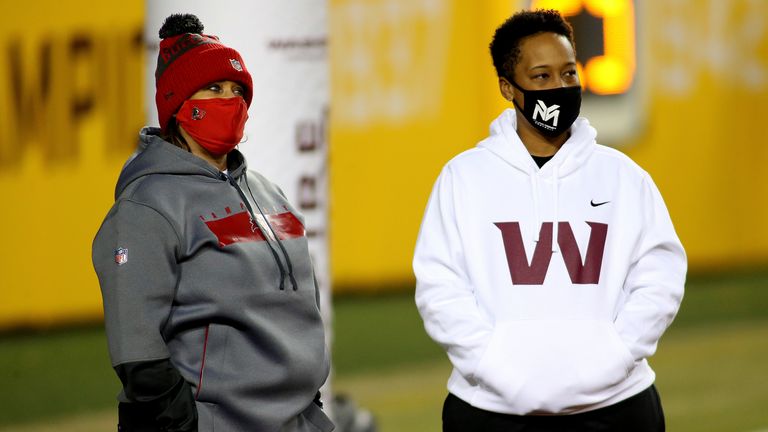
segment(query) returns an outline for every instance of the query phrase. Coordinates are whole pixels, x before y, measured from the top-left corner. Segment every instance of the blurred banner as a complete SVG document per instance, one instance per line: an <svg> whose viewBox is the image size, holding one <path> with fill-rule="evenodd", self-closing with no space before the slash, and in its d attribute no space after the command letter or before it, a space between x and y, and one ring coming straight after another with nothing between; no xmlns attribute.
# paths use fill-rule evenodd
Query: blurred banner
<svg viewBox="0 0 768 432"><path fill-rule="evenodd" d="M19 326L39 326L85 320L92 321L101 316L101 298L96 277L91 264L91 241L113 201L114 186L122 164L135 147L139 130L143 124L143 5L139 2L126 2L115 8L111 2L42 0L31 3L20 1L5 2L0 20L0 189L3 200L0 215L0 294L0 327Z"/></svg>
<svg viewBox="0 0 768 432"><path fill-rule="evenodd" d="M296 203L326 189L321 178L325 165L311 165L325 153L323 133L330 124L330 246L334 292L353 292L412 286L411 259L417 231L432 184L444 162L486 136L490 121L508 105L500 95L487 46L496 27L514 11L531 5L560 8L576 26L581 73L587 87L585 112L598 127L598 141L621 148L649 172L661 190L690 259L691 271L715 271L768 264L768 148L762 120L768 117L768 2L761 0L589 1L329 0L327 15L330 43L326 48L312 32L303 32L300 42L278 30L289 22L271 3L258 15L248 6L231 14L231 26L203 19L210 31L242 50L260 50L283 65L267 70L248 60L255 53L243 53L255 78L271 84L273 74L289 74L297 95L319 84L318 77L297 74L306 66L298 57L330 54L331 117L325 118L326 98L294 104L290 113L274 116L288 125L271 124L254 109L278 109L277 100L255 96L248 142L242 146L254 168L267 171L262 162L308 163L315 182L274 177ZM5 7L0 34L0 190L6 198L0 218L4 246L0 247L0 327L98 318L101 308L98 287L90 262L90 242L111 203L115 179L144 122L144 0L127 0L114 9L106 2L41 0L32 8L14 1ZM290 131L277 139L291 158L281 159L266 151L262 137L271 128ZM238 44L229 31L247 31L269 36L270 44ZM320 141L318 153L296 151L299 141ZM294 90L265 89L273 97L292 97ZM301 118L306 126L294 127Z"/></svg>

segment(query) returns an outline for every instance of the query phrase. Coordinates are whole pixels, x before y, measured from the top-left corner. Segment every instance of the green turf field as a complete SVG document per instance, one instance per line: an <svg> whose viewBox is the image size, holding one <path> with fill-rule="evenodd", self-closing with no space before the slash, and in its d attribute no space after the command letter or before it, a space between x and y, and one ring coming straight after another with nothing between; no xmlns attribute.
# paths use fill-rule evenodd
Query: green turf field
<svg viewBox="0 0 768 432"><path fill-rule="evenodd" d="M669 431L754 432L768 430L768 347L768 273L750 274L691 279L688 284L686 295L679 317L662 341L658 353L650 362L658 374L657 383L664 403ZM373 411L383 431L416 432L439 430L440 405L445 394L445 382L450 368L441 350L425 336L409 292L375 297L346 297L335 301L334 385L337 391L351 394L357 403ZM120 385L109 367L103 331L97 327L0 336L0 432L97 431L114 430L114 397Z"/></svg>

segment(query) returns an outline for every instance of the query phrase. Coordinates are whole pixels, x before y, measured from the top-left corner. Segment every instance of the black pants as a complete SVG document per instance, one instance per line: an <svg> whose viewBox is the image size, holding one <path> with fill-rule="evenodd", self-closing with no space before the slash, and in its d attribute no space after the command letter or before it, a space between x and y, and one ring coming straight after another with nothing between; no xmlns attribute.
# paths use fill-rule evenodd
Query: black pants
<svg viewBox="0 0 768 432"><path fill-rule="evenodd" d="M616 404L589 412L570 415L548 416L522 416L496 413L487 411L474 407L450 393L444 403L442 416L444 432L595 432L665 432L664 415L656 388L652 386L638 394Z"/></svg>

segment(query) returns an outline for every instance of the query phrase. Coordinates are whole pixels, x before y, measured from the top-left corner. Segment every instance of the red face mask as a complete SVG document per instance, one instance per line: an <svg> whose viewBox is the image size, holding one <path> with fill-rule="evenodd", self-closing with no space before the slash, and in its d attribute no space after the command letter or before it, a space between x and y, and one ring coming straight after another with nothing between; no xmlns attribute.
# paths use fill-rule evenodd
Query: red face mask
<svg viewBox="0 0 768 432"><path fill-rule="evenodd" d="M243 136L245 123L248 118L247 106L242 97L234 97L230 98L192 99L184 101L176 116L177 121L194 140L213 155L218 156L226 154L239 144Z"/></svg>

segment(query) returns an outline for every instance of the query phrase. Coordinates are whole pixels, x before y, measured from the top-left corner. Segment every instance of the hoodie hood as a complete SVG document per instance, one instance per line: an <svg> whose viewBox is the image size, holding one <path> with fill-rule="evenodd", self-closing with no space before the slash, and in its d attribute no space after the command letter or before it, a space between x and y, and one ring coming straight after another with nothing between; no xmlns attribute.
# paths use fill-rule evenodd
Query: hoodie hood
<svg viewBox="0 0 768 432"><path fill-rule="evenodd" d="M580 117L575 121L570 130L571 135L555 154L552 159L541 168L538 167L517 134L517 119L515 111L511 109L507 109L490 124L490 136L478 144L479 148L486 149L514 168L529 176L530 180L534 217L535 222L533 226L540 227L542 223L540 197L540 191L543 181L547 182L552 189L554 215L553 219L552 252L559 252L558 237L559 220L558 216L559 200L559 181L573 173L583 166L596 147L596 132L586 118ZM538 243L540 231L535 227L534 231L529 234L534 241Z"/></svg>
<svg viewBox="0 0 768 432"><path fill-rule="evenodd" d="M539 170L533 159L517 134L517 120L515 110L507 109L491 123L489 137L479 143L478 147L485 148L515 168L530 175L536 172L545 177L551 177L557 170L558 177L562 178L578 170L595 149L596 130L591 126L586 118L580 117L574 122L570 130L571 135L550 161Z"/></svg>
<svg viewBox="0 0 768 432"><path fill-rule="evenodd" d="M139 134L139 147L129 158L122 170L115 189L116 200L128 186L135 181L145 176L153 174L193 175L200 175L217 179L221 179L221 173L207 162L191 153L163 140L160 136L161 129L153 127L144 127ZM247 166L243 155L236 149L228 154L228 167L229 175L236 179L246 172Z"/></svg>

